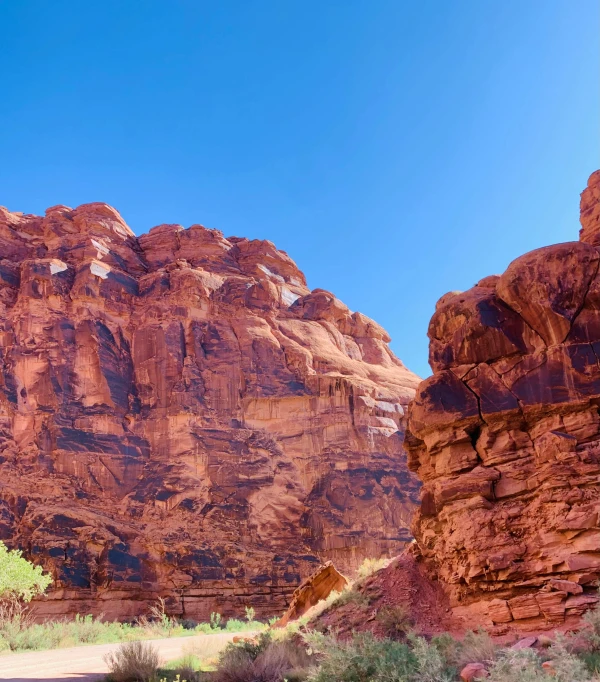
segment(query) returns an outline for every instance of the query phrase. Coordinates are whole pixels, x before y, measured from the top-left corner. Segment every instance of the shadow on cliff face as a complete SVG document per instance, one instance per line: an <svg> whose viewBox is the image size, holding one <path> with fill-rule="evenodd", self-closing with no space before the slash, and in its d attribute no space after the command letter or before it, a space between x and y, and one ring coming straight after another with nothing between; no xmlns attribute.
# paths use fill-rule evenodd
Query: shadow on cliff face
<svg viewBox="0 0 600 682"><path fill-rule="evenodd" d="M330 291L307 289L305 277L290 257L269 242L232 237L200 226L159 225L138 239L113 207L95 202L77 207L53 206L42 217L0 210L0 537L52 572L56 589L37 605L40 618L103 612L107 618L129 619L144 614L156 596L170 597L171 615L206 620L212 610L234 617L251 603L263 617L283 612L295 587L323 560L331 559L343 570L354 568L367 556L396 554L404 547L419 485L408 469L402 446L406 407L419 381L389 349L390 337L377 323L343 304Z"/></svg>

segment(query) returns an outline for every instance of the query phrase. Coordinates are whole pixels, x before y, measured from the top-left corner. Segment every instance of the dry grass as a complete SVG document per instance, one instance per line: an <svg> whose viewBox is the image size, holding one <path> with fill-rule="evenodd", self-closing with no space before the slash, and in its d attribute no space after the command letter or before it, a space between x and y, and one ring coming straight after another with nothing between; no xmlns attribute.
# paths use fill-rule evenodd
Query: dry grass
<svg viewBox="0 0 600 682"><path fill-rule="evenodd" d="M285 679L289 682L305 679L312 659L302 644L297 642L292 638L281 641L272 641L268 635L262 635L258 643L247 643L240 645L232 645L226 649L220 657L217 671L212 675L212 682L281 682Z"/></svg>
<svg viewBox="0 0 600 682"><path fill-rule="evenodd" d="M381 625L386 636L395 639L406 634L410 630L412 623L408 610L404 605L396 605L394 606L385 606L381 608L377 614L376 619Z"/></svg>
<svg viewBox="0 0 600 682"><path fill-rule="evenodd" d="M150 682L156 675L161 661L157 650L151 643L140 641L122 643L116 652L107 654L104 659L109 668L109 679L113 682Z"/></svg>
<svg viewBox="0 0 600 682"><path fill-rule="evenodd" d="M359 579L364 579L370 576L374 573L386 567L391 563L392 559L388 558L382 558L376 559L372 558L364 559L357 571L357 575Z"/></svg>

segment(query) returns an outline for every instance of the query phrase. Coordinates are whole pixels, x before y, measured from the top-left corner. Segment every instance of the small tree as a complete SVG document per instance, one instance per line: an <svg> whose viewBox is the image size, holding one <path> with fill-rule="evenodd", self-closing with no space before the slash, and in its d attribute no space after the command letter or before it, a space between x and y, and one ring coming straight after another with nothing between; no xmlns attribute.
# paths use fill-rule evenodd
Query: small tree
<svg viewBox="0 0 600 682"><path fill-rule="evenodd" d="M22 552L18 550L9 551L0 540L0 620L22 620L24 615L24 608L23 604L29 602L33 597L44 593L52 580L50 575L44 574L41 566L36 566L22 557Z"/></svg>
<svg viewBox="0 0 600 682"><path fill-rule="evenodd" d="M18 550L9 551L0 540L0 599L13 598L28 602L36 595L43 594L52 581L51 576L43 573L42 567L34 565L22 557L22 552Z"/></svg>

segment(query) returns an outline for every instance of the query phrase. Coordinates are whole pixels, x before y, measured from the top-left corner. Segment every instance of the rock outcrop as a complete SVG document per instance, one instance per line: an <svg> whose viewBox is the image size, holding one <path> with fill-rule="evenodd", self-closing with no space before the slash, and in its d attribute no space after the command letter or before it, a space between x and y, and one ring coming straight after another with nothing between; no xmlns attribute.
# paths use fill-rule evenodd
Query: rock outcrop
<svg viewBox="0 0 600 682"><path fill-rule="evenodd" d="M426 564L448 588L456 614L468 614L503 627L506 623L523 629L536 629L568 623L597 601L600 575L600 271L600 171L593 174L581 198L581 240L533 250L511 263L504 274L485 278L467 292L443 295L429 325L431 377L421 383L409 411L409 465L423 481L421 505L413 526L419 552Z"/></svg>
<svg viewBox="0 0 600 682"><path fill-rule="evenodd" d="M0 210L0 539L21 549L52 573L56 583L48 598L38 603L38 614L103 613L108 617L128 618L144 612L157 595L166 596L172 613L201 620L212 611L239 615L250 602L260 616L283 611L293 590L320 562L331 559L345 571L367 556L396 553L410 536L409 526L418 490L418 480L408 471L402 447L405 409L419 380L390 352L387 332L363 314L353 313L327 290L310 290L294 262L270 242L229 237L201 226L160 225L138 239L113 207L98 203L76 207L54 206L42 217Z"/></svg>
<svg viewBox="0 0 600 682"><path fill-rule="evenodd" d="M289 607L280 620L276 623L276 627L284 627L290 622L296 620L306 614L309 610L320 602L327 599L332 592L341 593L349 584L349 580L338 571L330 561L320 567L310 576L304 580L294 593Z"/></svg>

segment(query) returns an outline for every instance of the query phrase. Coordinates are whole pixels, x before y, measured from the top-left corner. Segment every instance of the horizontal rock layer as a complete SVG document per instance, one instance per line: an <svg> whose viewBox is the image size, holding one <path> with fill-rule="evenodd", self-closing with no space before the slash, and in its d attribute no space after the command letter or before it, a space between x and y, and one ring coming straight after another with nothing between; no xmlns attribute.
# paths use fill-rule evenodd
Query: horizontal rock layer
<svg viewBox="0 0 600 682"><path fill-rule="evenodd" d="M201 226L160 225L138 239L115 210L104 204L87 204L74 209L55 205L43 217L0 211L0 537L51 571L55 581L50 597L38 604L38 614L103 612L109 617L131 617L143 612L157 595L167 596L172 613L203 619L213 610L239 614L250 601L259 613L271 615L283 610L293 590L321 561L331 559L347 570L366 556L397 552L410 536L409 525L419 484L408 470L403 449L404 410L419 380L390 352L387 333L367 316L352 312L329 292L309 289L294 262L270 242L231 238Z"/></svg>
<svg viewBox="0 0 600 682"><path fill-rule="evenodd" d="M486 277L469 291L442 296L429 326L431 377L421 383L409 411L409 464L423 482L421 506L413 525L419 552L428 566L448 587L457 613L477 614L495 624L512 624L524 628L549 627L578 616L596 600L600 573L600 278L599 265L600 229L600 172L593 173L581 199L581 241L540 248L515 260L501 276Z"/></svg>

